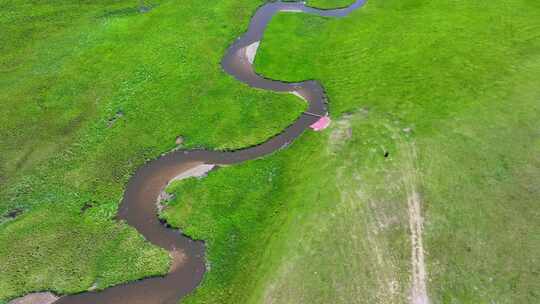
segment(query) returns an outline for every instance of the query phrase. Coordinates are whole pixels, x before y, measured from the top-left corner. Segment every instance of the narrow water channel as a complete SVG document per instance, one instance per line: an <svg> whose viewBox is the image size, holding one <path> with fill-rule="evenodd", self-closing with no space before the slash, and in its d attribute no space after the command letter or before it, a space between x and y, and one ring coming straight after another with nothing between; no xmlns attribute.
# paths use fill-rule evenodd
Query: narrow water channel
<svg viewBox="0 0 540 304"><path fill-rule="evenodd" d="M264 78L255 73L252 64L258 45L271 18L278 12L300 12L330 17L344 17L364 4L364 0L359 0L348 7L334 10L321 10L309 7L300 2L270 2L258 8L251 20L247 32L236 40L228 50L222 61L224 71L240 81L252 87L279 92L295 94L307 101L309 105L308 109L291 125L278 135L259 145L231 152L196 150L181 150L170 153L139 168L129 182L119 209L118 218L137 229L148 241L167 250L172 253L174 266L168 274L162 277L149 278L109 288L102 291L93 291L62 297L54 303L61 304L103 303L126 304L176 304L182 297L191 292L199 285L205 272L205 247L203 242L192 240L174 229L170 229L161 223L157 216L156 202L158 197L170 181L183 173L200 165L207 164L221 165L234 164L261 157L287 146L311 125L327 114L326 96L322 87L317 81L307 81L296 83L287 83Z"/></svg>

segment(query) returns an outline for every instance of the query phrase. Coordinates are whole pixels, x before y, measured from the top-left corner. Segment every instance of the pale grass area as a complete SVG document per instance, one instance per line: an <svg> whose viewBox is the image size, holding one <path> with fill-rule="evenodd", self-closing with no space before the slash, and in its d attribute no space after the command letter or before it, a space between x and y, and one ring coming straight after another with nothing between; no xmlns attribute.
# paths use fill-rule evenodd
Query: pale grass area
<svg viewBox="0 0 540 304"><path fill-rule="evenodd" d="M284 257L264 289L263 302L268 304L295 303L367 303L390 304L397 303L430 304L427 287L428 274L426 269L423 242L423 231L422 204L420 192L422 181L421 173L418 169L415 143L407 138L409 132L388 124L379 125L387 141L369 142L363 148L358 142L363 140L362 135L355 133L359 124L364 128L362 121L369 120L369 114L366 110L345 115L332 126L325 152L336 161L336 166L330 166L331 184L321 185L333 200L326 209L308 214L299 219L288 245L288 256ZM365 154L375 146L378 154L390 146L395 146L391 155L384 159L381 154L367 164L359 164L357 160L370 157ZM315 206L324 202L312 202Z"/></svg>
<svg viewBox="0 0 540 304"><path fill-rule="evenodd" d="M262 301L267 304L288 303L400 303L429 304L426 287L427 274L425 266L422 233L421 200L418 191L421 181L420 175L417 170L414 143L407 143L398 130L391 130L398 151L393 160L386 160L382 165L369 168L357 166L355 160L363 157L360 151L349 154L340 154L355 137L353 131L355 120L364 118L366 113L358 113L351 115L346 115L335 123L329 135L328 153L336 154L341 163L335 170L334 184L324 186L334 192L336 199L328 210L301 218L302 226L298 228L297 239L290 241L289 256L283 258L275 274L266 286Z"/></svg>

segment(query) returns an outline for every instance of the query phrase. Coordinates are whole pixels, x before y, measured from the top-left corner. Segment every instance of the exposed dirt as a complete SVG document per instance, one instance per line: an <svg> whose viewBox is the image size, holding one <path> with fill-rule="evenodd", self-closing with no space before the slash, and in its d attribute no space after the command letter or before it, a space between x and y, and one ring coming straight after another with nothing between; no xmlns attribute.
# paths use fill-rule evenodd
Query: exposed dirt
<svg viewBox="0 0 540 304"><path fill-rule="evenodd" d="M250 64L253 64L256 54L257 51L260 44L260 41L258 41L251 44L245 48L246 56Z"/></svg>
<svg viewBox="0 0 540 304"><path fill-rule="evenodd" d="M172 182L191 177L199 178L203 177L211 170L216 166L214 165L202 164L195 167L184 172L172 179L169 183L169 186ZM156 202L157 208L160 213L164 208L164 202L169 201L174 199L174 195L169 193L164 189L159 195Z"/></svg>
<svg viewBox="0 0 540 304"><path fill-rule="evenodd" d="M186 259L186 255L185 255L184 251L180 250L181 249L177 249L175 250L174 250L169 253L172 259L171 265L170 268L170 272L172 272L176 270L181 266L183 265Z"/></svg>
<svg viewBox="0 0 540 304"><path fill-rule="evenodd" d="M58 297L52 293L48 292L38 292L36 293L32 293L27 295L23 297L18 298L11 301L7 304L49 304L54 302L60 297Z"/></svg>
<svg viewBox="0 0 540 304"><path fill-rule="evenodd" d="M426 280L427 282L427 275L425 265L424 251L422 238L423 228L423 219L421 213L421 206L420 198L417 192L415 190L408 199L409 222L411 233L412 257L412 276L411 299L411 304L429 304L429 299L427 293Z"/></svg>
<svg viewBox="0 0 540 304"><path fill-rule="evenodd" d="M427 273L426 269L423 242L423 219L421 209L421 197L417 190L417 186L420 175L417 171L416 162L417 158L415 148L413 144L403 144L403 148L409 159L406 161L407 165L404 171L404 183L407 188L407 204L409 221L409 225L411 237L411 270L412 268L410 304L428 304L430 303L427 291Z"/></svg>
<svg viewBox="0 0 540 304"><path fill-rule="evenodd" d="M169 184L175 181L181 180L190 177L203 177L211 170L216 166L212 164L202 164L198 166L188 170L184 172L172 179L169 183Z"/></svg>

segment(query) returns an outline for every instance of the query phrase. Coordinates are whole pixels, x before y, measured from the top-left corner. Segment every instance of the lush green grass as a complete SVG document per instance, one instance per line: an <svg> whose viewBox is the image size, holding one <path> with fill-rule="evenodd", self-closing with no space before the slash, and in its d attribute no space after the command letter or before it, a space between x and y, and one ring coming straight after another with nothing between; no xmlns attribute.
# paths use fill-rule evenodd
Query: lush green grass
<svg viewBox="0 0 540 304"><path fill-rule="evenodd" d="M345 7L349 5L355 1L351 0L310 0L306 2L309 6L328 9Z"/></svg>
<svg viewBox="0 0 540 304"><path fill-rule="evenodd" d="M351 110L355 114L338 120L331 129L321 134L307 133L291 147L268 158L216 171L203 180L190 180L176 184L171 190L178 196L163 216L190 235L207 240L211 269L202 286L187 303L393 303L408 302L411 269L407 201L413 192L419 192L425 220L424 243L427 255L428 293L434 303L537 303L540 298L540 273L537 253L540 249L540 192L537 184L540 176L540 91L536 82L540 77L540 6L534 1L481 1L462 3L410 0L406 1L370 1L365 8L342 20L333 20L297 14L283 14L273 20L260 48L256 61L259 72L271 78L291 80L321 79L329 95L331 112L335 120Z"/></svg>
<svg viewBox="0 0 540 304"><path fill-rule="evenodd" d="M262 1L221 1L210 6L200 1L153 1L151 12L139 14L137 1L43 2L38 3L10 0L1 3L0 76L0 227L2 249L29 246L25 240L36 240L43 252L58 252L63 258L52 255L37 256L30 250L9 250L2 255L3 276L0 300L32 290L53 289L62 292L81 291L91 286L93 277L107 285L164 271L165 253L142 244L133 230L120 226L129 242L111 238L110 228L118 226L112 220L126 182L135 169L144 162L174 148L176 136L183 135L185 147L203 147L215 149L237 148L258 143L280 131L297 117L305 105L292 95L281 95L250 89L225 74L218 65L226 49L247 25L249 17ZM14 269L51 272L51 277L25 281ZM49 208L66 212L56 212L47 229L31 229L35 222L51 212ZM119 271L116 265L130 256L139 256L138 267ZM23 208L27 213L23 218L8 221L2 216L14 208ZM91 217L99 226L77 215L84 203L91 204ZM68 258L76 251L91 246L96 249L85 259ZM72 229L82 234L58 243L59 238ZM79 267L80 272L62 271ZM85 278L78 281L84 271Z"/></svg>
<svg viewBox="0 0 540 304"><path fill-rule="evenodd" d="M539 193L540 155L540 91L537 84L540 74L540 5L530 0L459 2L409 0L372 1L348 18L336 20L286 13L273 20L255 60L259 71L269 77L289 80L320 79L328 92L334 124L325 133L306 133L293 146L270 157L214 171L206 179L181 181L170 189L178 195L162 216L191 235L207 241L211 268L201 286L187 303L406 303L410 285L410 244L406 201L415 190L420 193L426 222L424 235L429 279L428 291L434 303L538 303L540 232ZM1 281L0 299L33 290L50 289L68 293L86 289L96 280L99 287L165 271L165 254L145 244L132 229L110 221L127 178L143 161L173 147L176 135L185 135L188 146L228 148L257 143L289 123L302 108L292 97L250 90L223 75L218 65L225 48L243 29L259 2L221 1L210 8L200 1L163 2L148 14L137 14L127 2L93 3L75 11L70 3L27 5L10 2L1 26L12 24L2 38L2 68L0 102L1 211L20 206L32 210L0 226ZM107 121L120 109L124 114L110 128ZM80 215L80 206L89 201L94 206Z"/></svg>
<svg viewBox="0 0 540 304"><path fill-rule="evenodd" d="M125 225L102 219L93 215L89 208L83 215L77 211L66 210L63 206L48 206L44 208L38 208L22 216L17 220L0 231L0 263L2 267L0 274L0 299L8 299L24 293L40 290L51 290L57 293L72 293L87 289L91 286L102 289L123 281L135 280L143 276L157 275L168 271L169 265L166 252L152 246L133 230Z"/></svg>
<svg viewBox="0 0 540 304"><path fill-rule="evenodd" d="M540 193L537 182L540 177L540 124L538 120L540 113L540 91L536 83L540 73L540 55L533 60L523 62L513 76L504 78L507 90L489 93L476 105L462 115L443 121L436 130L449 130L421 139L425 152L421 163L424 171L424 191L427 204L427 225L428 269L432 272L430 288L434 298L441 303L461 302L466 303L537 303L540 298L540 276L537 253L540 248Z"/></svg>
<svg viewBox="0 0 540 304"><path fill-rule="evenodd" d="M331 9L345 7L349 5L355 1L353 0L307 0L309 1L304 1L306 2L308 6L325 9ZM284 0L284 2L298 2L300 1L292 0Z"/></svg>
<svg viewBox="0 0 540 304"><path fill-rule="evenodd" d="M91 191L94 199L104 202L112 198L116 200L126 178L141 162L173 148L176 136L184 135L187 147L200 146L211 148L237 148L257 143L279 131L297 116L303 105L293 96L275 94L250 89L224 74L219 64L225 49L245 27L248 17L259 3L224 2L207 11L203 3L185 1L180 4L172 2L162 3L149 13L141 14L114 7L107 10L105 4L99 5L78 22L61 28L65 10L74 9L66 3L26 6L13 4L9 9L16 10L3 21L12 24L7 31L6 45L17 46L2 53L3 72L1 97L2 177L9 186L2 189L2 207L33 198L20 199L22 179L40 178L39 184L61 183L60 196L67 188L73 187L80 192ZM16 16L25 14L25 9L43 13L43 20L33 23ZM21 41L24 33L38 31L37 38ZM119 110L124 114L109 128L109 121ZM193 35L195 31L208 33L203 36ZM18 28L17 23L24 23L26 27ZM48 26L58 31L42 29ZM43 202L42 194L37 201Z"/></svg>

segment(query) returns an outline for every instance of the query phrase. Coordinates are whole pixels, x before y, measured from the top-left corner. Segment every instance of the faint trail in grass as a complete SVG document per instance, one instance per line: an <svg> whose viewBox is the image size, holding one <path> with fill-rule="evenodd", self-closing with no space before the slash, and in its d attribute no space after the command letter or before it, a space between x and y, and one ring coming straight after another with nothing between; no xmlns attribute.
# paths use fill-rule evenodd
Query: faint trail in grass
<svg viewBox="0 0 540 304"><path fill-rule="evenodd" d="M423 230L423 219L421 213L421 204L419 194L415 191L414 190L408 198L409 221L411 232L411 239L412 257L411 256L412 269L411 304L430 304L428 297L426 284L427 276L425 264L424 252L422 236Z"/></svg>
<svg viewBox="0 0 540 304"><path fill-rule="evenodd" d="M430 303L427 291L427 273L425 263L425 259L423 243L423 219L421 209L421 197L417 190L418 179L420 178L420 174L417 169L415 164L417 159L415 145L403 143L402 145L406 155L406 165L403 171L403 179L407 192L407 203L411 244L411 283L410 304L428 304Z"/></svg>

